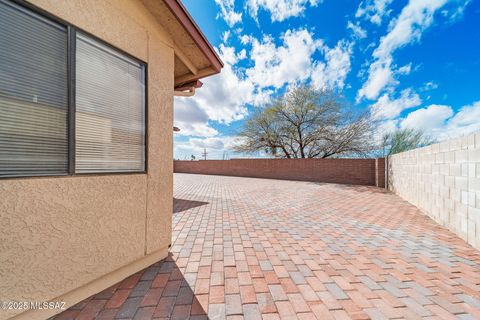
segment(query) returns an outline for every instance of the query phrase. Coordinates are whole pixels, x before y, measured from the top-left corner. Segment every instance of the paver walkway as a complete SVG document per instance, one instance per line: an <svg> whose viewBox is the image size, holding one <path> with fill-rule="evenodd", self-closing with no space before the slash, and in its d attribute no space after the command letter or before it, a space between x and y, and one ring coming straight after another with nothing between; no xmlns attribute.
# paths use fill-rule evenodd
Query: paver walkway
<svg viewBox="0 0 480 320"><path fill-rule="evenodd" d="M175 174L173 229L173 244L170 257L125 280L121 283L77 305L56 318L77 319L132 319L170 318L175 319L447 319L480 319L480 253L453 234L426 217L415 207L395 195L373 187L353 186L231 177Z"/></svg>

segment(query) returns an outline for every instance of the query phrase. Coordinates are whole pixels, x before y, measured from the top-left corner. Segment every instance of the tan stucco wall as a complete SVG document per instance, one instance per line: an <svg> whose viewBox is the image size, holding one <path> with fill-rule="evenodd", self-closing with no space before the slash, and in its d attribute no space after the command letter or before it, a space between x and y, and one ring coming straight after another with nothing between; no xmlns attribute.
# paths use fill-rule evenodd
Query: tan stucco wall
<svg viewBox="0 0 480 320"><path fill-rule="evenodd" d="M171 237L172 189L173 174L172 151L174 53L170 37L140 1L130 0L32 0L31 3L60 18L90 33L148 63L148 174L136 174L12 179L0 180L0 300L31 301L65 300L71 304L122 279L128 275L166 256ZM53 313L36 312L19 315L26 319L45 318ZM0 319L6 319L21 312L0 310Z"/></svg>
<svg viewBox="0 0 480 320"><path fill-rule="evenodd" d="M429 216L440 224L448 228L476 248L480 248L480 133L476 133L461 138L450 140L437 144L397 154L388 158L388 185L390 190L421 209Z"/></svg>

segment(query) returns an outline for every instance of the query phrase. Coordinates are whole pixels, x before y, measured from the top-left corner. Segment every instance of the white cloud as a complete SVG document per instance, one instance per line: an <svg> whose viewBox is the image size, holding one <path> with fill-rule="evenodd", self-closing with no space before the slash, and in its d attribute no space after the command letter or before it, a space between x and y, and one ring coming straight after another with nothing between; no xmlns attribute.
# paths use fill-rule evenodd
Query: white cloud
<svg viewBox="0 0 480 320"><path fill-rule="evenodd" d="M394 73L392 66L393 60L392 55L395 50L408 44L419 40L424 30L428 28L432 23L435 12L445 4L448 0L411 0L403 9L399 17L390 23L390 31L386 36L382 37L379 45L374 51L373 56L375 60L371 65L369 69L369 76L367 81L359 91L358 98L365 97L369 99L375 99L387 85L395 84Z"/></svg>
<svg viewBox="0 0 480 320"><path fill-rule="evenodd" d="M358 22L356 23L355 24L350 21L348 21L347 25L347 29L350 29L353 33L354 36L358 39L363 39L367 37L367 33L365 29L362 28Z"/></svg>
<svg viewBox="0 0 480 320"><path fill-rule="evenodd" d="M439 141L447 140L453 138L470 134L474 132L480 132L480 100L470 105L462 107L455 113L451 106L433 104L426 107L415 110L409 113L406 117L380 121L376 126L375 140L379 143L381 138L385 133L392 132L397 129L402 129L406 128L419 129L423 131L429 136Z"/></svg>
<svg viewBox="0 0 480 320"><path fill-rule="evenodd" d="M261 9L268 11L270 13L272 21L278 21L280 22L290 17L295 17L301 15L306 9L308 4L313 7L318 5L317 4L322 1L316 0L248 0L247 5L246 5L251 16L256 20L257 20L258 11Z"/></svg>
<svg viewBox="0 0 480 320"><path fill-rule="evenodd" d="M223 32L222 37L223 42L226 43L228 42L230 35L230 30L226 30L228 31Z"/></svg>
<svg viewBox="0 0 480 320"><path fill-rule="evenodd" d="M237 54L237 59L240 60L242 60L246 58L247 54L246 55L246 51L247 50L243 49Z"/></svg>
<svg viewBox="0 0 480 320"><path fill-rule="evenodd" d="M311 77L313 86L320 89L330 88L331 89L337 88L341 90L344 88L346 78L350 70L351 66L350 56L352 49L352 45L345 41L339 41L335 47L331 49L325 46L322 46L322 51L324 52L325 62L318 62L314 64L314 68Z"/></svg>
<svg viewBox="0 0 480 320"><path fill-rule="evenodd" d="M388 134L393 132L398 129L399 120L395 119L389 119L391 120L386 120L380 121L376 124L374 133L374 137L375 144L380 145L385 134Z"/></svg>
<svg viewBox="0 0 480 320"><path fill-rule="evenodd" d="M450 22L454 22L462 18L464 14L466 7L473 1L469 0L455 0L460 3L457 7L447 8L444 10L442 10L442 15L450 20L448 21Z"/></svg>
<svg viewBox="0 0 480 320"><path fill-rule="evenodd" d="M235 155L236 153L232 151L234 146L240 143L241 139L236 136L216 136L218 137L196 138L190 138L186 141L175 141L174 158L179 159L191 159L191 155L195 155L196 159L200 159L204 149L207 153L207 159L222 159L223 157Z"/></svg>
<svg viewBox="0 0 480 320"><path fill-rule="evenodd" d="M429 91L437 89L439 87L438 83L437 83L433 81L431 81L424 83L424 85L419 89L422 91Z"/></svg>
<svg viewBox="0 0 480 320"><path fill-rule="evenodd" d="M215 0L215 3L220 7L220 11L219 16L221 16L226 22L229 26L230 27L232 27L237 23L241 22L242 16L242 14L240 13L235 12L234 4L234 0Z"/></svg>
<svg viewBox="0 0 480 320"><path fill-rule="evenodd" d="M453 108L445 105L431 105L427 107L416 110L410 113L401 121L400 126L402 128L415 128L424 130L426 133L440 141L447 139L469 134L473 132L480 131L480 100L470 105L463 106L458 112L454 113Z"/></svg>
<svg viewBox="0 0 480 320"><path fill-rule="evenodd" d="M179 98L175 98L174 111L174 125L180 128L182 130L175 134L193 136L209 137L217 135L218 131L212 128L208 124L208 114L197 104L195 100L190 100Z"/></svg>
<svg viewBox="0 0 480 320"><path fill-rule="evenodd" d="M390 94L385 94L380 97L376 103L371 106L371 111L374 118L378 120L393 119L399 116L403 110L419 106L421 103L420 97L414 92L410 89L404 89L401 93L399 98L395 99L391 99Z"/></svg>
<svg viewBox="0 0 480 320"><path fill-rule="evenodd" d="M212 122L216 122L225 124L244 119L248 112L247 105L260 106L268 103L275 92L283 87L311 80L314 85L319 88L343 88L351 64L350 59L352 44L343 40L338 42L336 46L331 49L320 40L315 40L312 33L304 29L302 30L288 30L282 35L280 44L276 45L271 37L266 36L261 41L251 36L245 36L239 37L243 43L251 47L248 53L245 49L238 51L233 47L220 45L219 53L225 65L221 73L207 78L203 80L204 84L197 92L194 97L176 97L174 122L181 130L178 135L212 138L218 136L219 132L210 126ZM248 54L254 65L243 69L235 67L239 61L246 59ZM324 56L324 61L313 62L313 54L319 50Z"/></svg>
<svg viewBox="0 0 480 320"><path fill-rule="evenodd" d="M312 35L306 30L288 30L282 37L282 45L276 46L271 38L265 37L262 42L251 36L242 37L244 43L252 45L249 54L254 64L251 68L239 69L234 66L248 56L245 48L238 52L234 47L220 45L219 53L225 64L221 73L207 78L203 80L204 84L197 92L194 97L175 97L175 123L181 130L179 135L190 135L202 137L212 137L219 135L217 131L209 125L209 121L226 124L243 119L248 113L247 105L259 106L268 103L273 93L287 84L292 84L306 80L310 77L313 64L312 55L321 46L321 41L314 40ZM345 60L336 60L338 50L343 49L343 45L331 50L325 47L325 53L329 60L327 71L330 78L329 83L337 83L342 87L345 71L341 68ZM336 71L340 75L339 80L334 80L333 75Z"/></svg>
<svg viewBox="0 0 480 320"><path fill-rule="evenodd" d="M219 150L223 149L225 146L224 139L217 137L213 138L204 138L206 139L192 138L188 141L193 147L201 149L206 148L210 149Z"/></svg>
<svg viewBox="0 0 480 320"><path fill-rule="evenodd" d="M435 12L448 2L446 0L410 0L407 6L404 7L400 15L391 25L390 31L387 35L383 37L378 48L375 51L373 55L378 59L390 56L395 50L409 43L420 40L423 31L431 25L433 21L433 17Z"/></svg>
<svg viewBox="0 0 480 320"><path fill-rule="evenodd" d="M313 53L321 46L322 42L314 39L312 34L305 29L300 30L287 30L282 37L283 44L277 47L272 38L267 36L263 38L261 42L252 37L245 37L241 40L252 45L250 56L255 66L246 70L246 74L250 80L261 88L268 87L280 88L287 84L298 82L309 78L311 71Z"/></svg>
<svg viewBox="0 0 480 320"><path fill-rule="evenodd" d="M243 119L247 115L248 111L246 104L255 104L261 102L260 98L266 99L262 91L257 96L255 86L251 81L235 71L233 65L246 56L244 49L237 54L234 48L221 45L219 52L221 57L225 64L221 73L207 78L203 80L204 86L197 91L194 97L176 97L174 107L174 124L181 129L179 135L191 135L205 137L211 137L217 135L218 131L212 128L208 125L208 121L214 121L227 124L237 120Z"/></svg>
<svg viewBox="0 0 480 320"><path fill-rule="evenodd" d="M458 136L468 134L480 130L480 100L471 105L465 106L460 109L448 122L445 129L445 134L452 136Z"/></svg>
<svg viewBox="0 0 480 320"><path fill-rule="evenodd" d="M392 10L388 10L388 6L390 5L393 0L368 0L361 2L355 16L358 18L364 18L377 25L380 25L384 16L388 16Z"/></svg>
<svg viewBox="0 0 480 320"><path fill-rule="evenodd" d="M249 35L241 35L239 38L241 43L244 45L246 45L252 42L254 38L253 36Z"/></svg>
<svg viewBox="0 0 480 320"><path fill-rule="evenodd" d="M453 111L451 107L443 105L430 105L428 107L416 110L408 114L404 120L403 119L400 126L403 128L408 128L421 129L426 132L430 132L444 125L445 121L453 115Z"/></svg>
<svg viewBox="0 0 480 320"><path fill-rule="evenodd" d="M403 66L397 69L397 73L399 74L406 75L410 74L412 69L412 63L410 63L408 64Z"/></svg>
<svg viewBox="0 0 480 320"><path fill-rule="evenodd" d="M176 134L184 136L209 137L217 136L219 132L213 128L208 125L208 123L191 123L185 122L175 121L175 126L179 128L180 128L180 132L176 132Z"/></svg>
<svg viewBox="0 0 480 320"><path fill-rule="evenodd" d="M228 124L233 121L243 119L248 112L245 104L254 102L254 85L249 81L241 78L235 73L230 65L225 64L223 71L219 74L205 79L203 87L198 90L194 98L190 97L177 97L176 101L182 100L186 103L191 104L195 102L208 116L210 120Z"/></svg>
<svg viewBox="0 0 480 320"><path fill-rule="evenodd" d="M226 64L231 66L235 64L246 57L246 53L245 49L243 49L238 53L236 53L236 51L234 47L228 47L222 44L221 44L219 50L220 48L220 54L223 62Z"/></svg>
<svg viewBox="0 0 480 320"><path fill-rule="evenodd" d="M277 90L285 86L311 80L313 85L318 88L336 88L343 89L346 79L351 67L352 43L341 39L334 48L329 48L321 39L315 39L313 34L304 28L299 30L287 30L281 37L282 43L277 45L272 37L266 35L260 40L248 35L241 36L240 41L245 45L251 45L249 56L254 65L244 71L246 76L256 87L264 92L268 89ZM314 61L313 56L316 52L322 52L323 60Z"/></svg>
<svg viewBox="0 0 480 320"><path fill-rule="evenodd" d="M388 85L395 84L396 82L393 76L393 72L390 67L391 63L391 59L388 59L387 62L376 62L370 66L369 77L367 81L362 88L358 92L357 100L363 97L365 97L372 100L378 97L381 91Z"/></svg>

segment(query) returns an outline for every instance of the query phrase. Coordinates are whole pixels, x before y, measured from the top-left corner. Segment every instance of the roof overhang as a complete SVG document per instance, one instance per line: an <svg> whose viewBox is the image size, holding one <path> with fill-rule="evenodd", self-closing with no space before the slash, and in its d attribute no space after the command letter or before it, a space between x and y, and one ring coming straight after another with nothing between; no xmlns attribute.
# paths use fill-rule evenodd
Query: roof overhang
<svg viewBox="0 0 480 320"><path fill-rule="evenodd" d="M184 6L180 0L143 0L144 5L148 8L158 21L172 37L175 60L174 82L175 90L179 89L186 90L187 88L199 88L198 80L220 72L223 66L223 63L220 58Z"/></svg>
<svg viewBox="0 0 480 320"><path fill-rule="evenodd" d="M213 69L218 73L220 72L223 66L223 63L220 58L202 32L191 16L183 5L180 0L163 0L172 13L177 19L194 41L205 56L210 62Z"/></svg>

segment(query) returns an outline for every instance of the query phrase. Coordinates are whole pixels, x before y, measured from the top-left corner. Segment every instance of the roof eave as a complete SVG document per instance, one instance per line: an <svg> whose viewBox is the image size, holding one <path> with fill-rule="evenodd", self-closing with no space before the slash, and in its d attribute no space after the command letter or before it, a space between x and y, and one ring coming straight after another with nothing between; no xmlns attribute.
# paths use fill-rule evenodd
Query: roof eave
<svg viewBox="0 0 480 320"><path fill-rule="evenodd" d="M212 69L217 73L219 73L224 65L222 61L202 32L198 26L190 15L182 3L178 0L163 0L165 4L176 18L180 24L184 27L185 31L189 34L197 46L200 50L205 56L211 64Z"/></svg>

